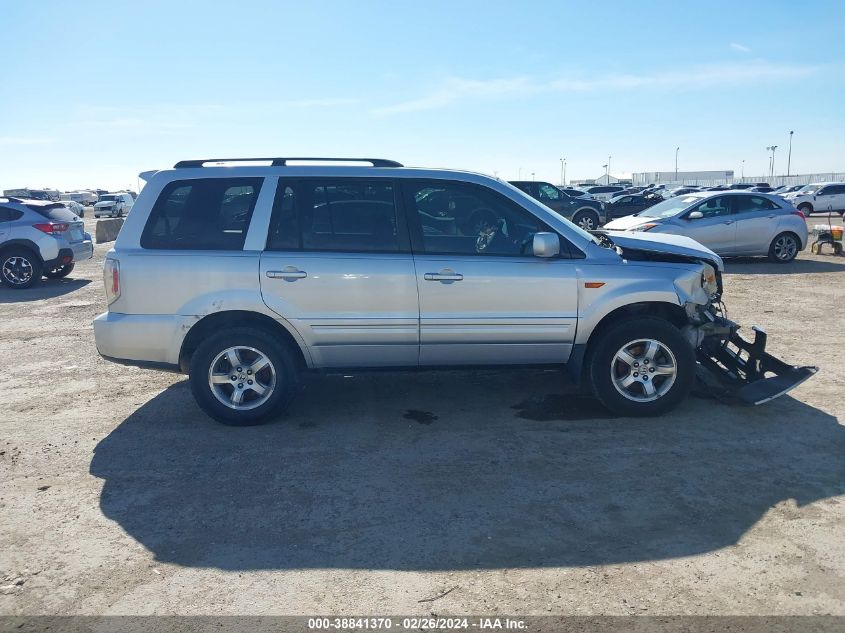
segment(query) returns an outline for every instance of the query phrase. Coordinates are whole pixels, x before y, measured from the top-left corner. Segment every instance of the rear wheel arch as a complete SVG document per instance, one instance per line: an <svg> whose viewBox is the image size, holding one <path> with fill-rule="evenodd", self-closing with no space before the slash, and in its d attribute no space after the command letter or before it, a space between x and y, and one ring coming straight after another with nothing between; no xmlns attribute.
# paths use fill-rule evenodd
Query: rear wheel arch
<svg viewBox="0 0 845 633"><path fill-rule="evenodd" d="M0 256L8 251L24 249L30 251L35 258L41 263L43 264L43 259L40 254L38 246L34 243L28 240L14 239L0 244Z"/></svg>
<svg viewBox="0 0 845 633"><path fill-rule="evenodd" d="M307 365L305 353L302 346L297 339L282 323L271 317L261 313L242 310L232 310L209 314L201 319L190 328L182 343L179 356L179 367L182 372L187 373L193 353L208 336L224 329L238 327L253 327L273 334L290 349L296 359L299 369L305 369Z"/></svg>

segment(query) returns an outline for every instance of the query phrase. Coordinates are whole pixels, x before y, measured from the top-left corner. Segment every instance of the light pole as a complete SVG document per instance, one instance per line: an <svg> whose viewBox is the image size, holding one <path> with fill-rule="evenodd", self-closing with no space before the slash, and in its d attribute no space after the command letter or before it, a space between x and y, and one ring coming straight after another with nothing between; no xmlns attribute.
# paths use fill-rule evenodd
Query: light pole
<svg viewBox="0 0 845 633"><path fill-rule="evenodd" d="M611 161L612 156L609 156L608 159L607 171L606 176L606 184L610 186L609 177L609 173Z"/></svg>
<svg viewBox="0 0 845 633"><path fill-rule="evenodd" d="M744 180L744 167L745 159L742 159L741 164L741 180Z"/></svg>
<svg viewBox="0 0 845 633"><path fill-rule="evenodd" d="M787 177L789 177L791 170L791 155L792 143L792 139L794 132L792 129L789 133L789 141L788 160Z"/></svg>
<svg viewBox="0 0 845 633"><path fill-rule="evenodd" d="M766 149L772 152L771 156L770 167L770 177L774 179L775 156L775 150L777 149L777 145L767 146Z"/></svg>
<svg viewBox="0 0 845 633"><path fill-rule="evenodd" d="M680 146L676 147L675 160L675 181L677 184L678 178L678 159L679 147Z"/></svg>
<svg viewBox="0 0 845 633"><path fill-rule="evenodd" d="M560 158L561 168L561 186L565 186L565 163L566 159L564 158Z"/></svg>
<svg viewBox="0 0 845 633"><path fill-rule="evenodd" d="M531 172L532 180L533 182L535 179L535 172Z"/></svg>
<svg viewBox="0 0 845 633"><path fill-rule="evenodd" d="M564 159L564 172L563 174L564 186L566 186L566 169L567 165L566 163L566 159Z"/></svg>
<svg viewBox="0 0 845 633"><path fill-rule="evenodd" d="M522 181L521 172L522 168L520 166L518 169L518 180Z"/></svg>
<svg viewBox="0 0 845 633"><path fill-rule="evenodd" d="M605 168L606 174L606 183L609 183L609 163L607 164L605 164L601 167Z"/></svg>

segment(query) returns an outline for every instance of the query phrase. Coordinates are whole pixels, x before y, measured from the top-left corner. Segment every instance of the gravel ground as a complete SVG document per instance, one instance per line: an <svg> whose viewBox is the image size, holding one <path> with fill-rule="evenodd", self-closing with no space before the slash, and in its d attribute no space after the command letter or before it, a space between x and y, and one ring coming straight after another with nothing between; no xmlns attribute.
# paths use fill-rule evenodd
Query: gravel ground
<svg viewBox="0 0 845 633"><path fill-rule="evenodd" d="M729 261L725 297L731 318L768 329L771 352L797 364L818 364L821 373L786 397L754 409L692 396L672 415L650 420L612 419L593 402L566 391L561 372L535 370L312 376L287 416L268 426L239 429L214 424L195 407L184 377L109 364L96 354L91 321L104 307L100 269L107 245L97 245L95 258L78 266L71 278L22 292L0 291L0 342L5 369L0 376L0 613L5 614L548 614L845 614L845 358L839 313L845 301L845 257L802 255L787 267L760 260Z"/></svg>

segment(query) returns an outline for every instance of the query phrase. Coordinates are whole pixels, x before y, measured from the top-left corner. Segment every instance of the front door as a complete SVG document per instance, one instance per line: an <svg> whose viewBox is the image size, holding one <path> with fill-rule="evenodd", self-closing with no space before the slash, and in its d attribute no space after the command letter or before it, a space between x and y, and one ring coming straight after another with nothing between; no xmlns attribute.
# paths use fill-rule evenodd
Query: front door
<svg viewBox="0 0 845 633"><path fill-rule="evenodd" d="M277 188L267 245L261 257L260 271L262 296L268 307L291 323L309 346L314 364L319 367L392 366L412 366L418 363L418 300L414 267L405 223L397 216L396 191L391 179L322 179L294 180L280 179Z"/></svg>
<svg viewBox="0 0 845 633"><path fill-rule="evenodd" d="M678 228L672 231L685 235L692 238L720 255L729 255L735 253L736 229L735 219L732 215L728 196L721 196L713 198L709 198L695 207L673 222L673 226ZM695 219L690 219L689 214L694 211L702 212L703 217Z"/></svg>
<svg viewBox="0 0 845 633"><path fill-rule="evenodd" d="M575 260L562 257L544 259L532 256L533 233L550 229L515 202L485 187L450 181L430 180L426 181L403 181L403 194L414 251L420 307L420 365L525 364L563 363L568 360L574 339L577 315L577 274Z"/></svg>

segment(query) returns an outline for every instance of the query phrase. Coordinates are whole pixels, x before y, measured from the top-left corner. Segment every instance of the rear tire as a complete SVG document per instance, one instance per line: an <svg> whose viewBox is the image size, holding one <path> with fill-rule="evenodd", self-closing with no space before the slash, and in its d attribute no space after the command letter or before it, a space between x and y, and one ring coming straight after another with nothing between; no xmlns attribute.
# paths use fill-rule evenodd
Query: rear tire
<svg viewBox="0 0 845 633"><path fill-rule="evenodd" d="M26 249L13 248L3 252L0 256L0 280L5 286L15 289L27 289L36 286L41 280L43 267L42 262L33 252Z"/></svg>
<svg viewBox="0 0 845 633"><path fill-rule="evenodd" d="M581 228L588 231L597 229L599 227L600 221L599 215L594 211L583 210L578 212L572 217L572 222Z"/></svg>
<svg viewBox="0 0 845 633"><path fill-rule="evenodd" d="M813 211L813 207L808 203L804 203L798 206L798 210L802 212L805 216L805 217L809 217L810 215Z"/></svg>
<svg viewBox="0 0 845 633"><path fill-rule="evenodd" d="M73 270L75 266L74 262L49 270L45 270L43 274L45 278L52 279L60 279L65 277L69 275Z"/></svg>
<svg viewBox="0 0 845 633"><path fill-rule="evenodd" d="M771 243L768 254L769 259L777 263L788 263L794 260L800 248L800 243L797 237L793 233L785 232L776 236Z"/></svg>
<svg viewBox="0 0 845 633"><path fill-rule="evenodd" d="M294 393L298 380L297 363L291 350L274 336L259 328L246 326L233 328L210 336L195 350L190 362L189 373L191 390L200 408L217 421L227 425L244 426L263 424L270 421L288 405Z"/></svg>
<svg viewBox="0 0 845 633"><path fill-rule="evenodd" d="M611 412L626 416L656 416L671 410L688 394L694 383L696 367L695 353L689 342L674 325L662 318L640 317L617 322L600 332L590 351L588 368L594 394Z"/></svg>

